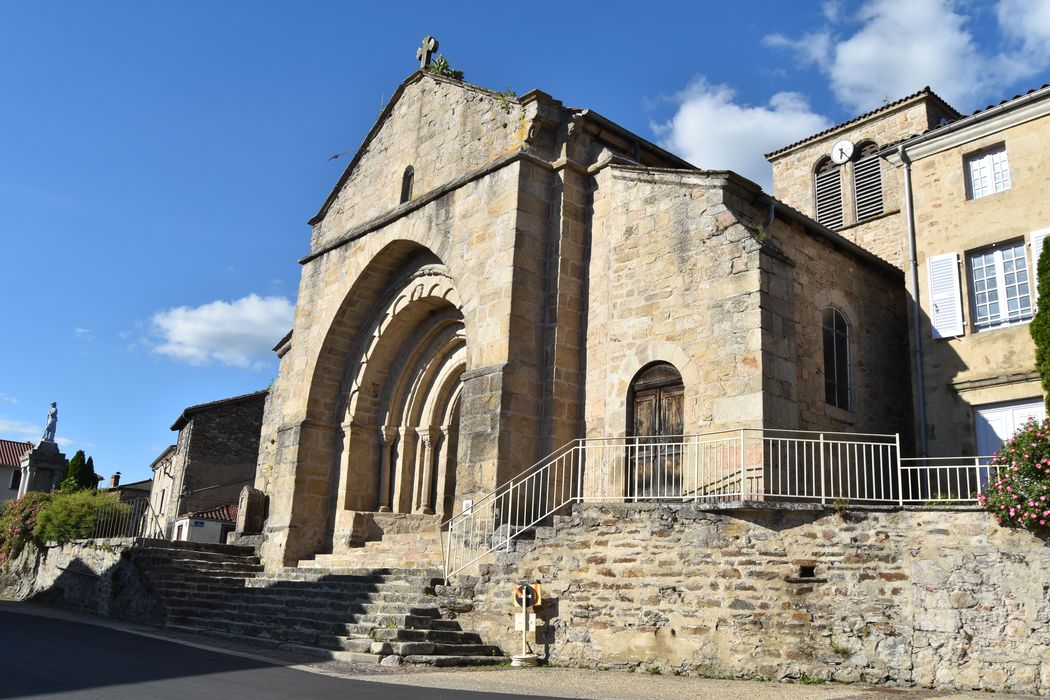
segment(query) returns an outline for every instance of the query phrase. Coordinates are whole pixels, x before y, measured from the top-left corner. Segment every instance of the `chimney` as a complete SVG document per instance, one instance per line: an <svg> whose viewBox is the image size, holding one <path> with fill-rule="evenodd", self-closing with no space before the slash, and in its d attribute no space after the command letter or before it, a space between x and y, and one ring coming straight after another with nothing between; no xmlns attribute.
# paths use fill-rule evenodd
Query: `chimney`
<svg viewBox="0 0 1050 700"><path fill-rule="evenodd" d="M117 470L112 476L110 481L109 488L115 488L119 486L119 484L121 473Z"/></svg>

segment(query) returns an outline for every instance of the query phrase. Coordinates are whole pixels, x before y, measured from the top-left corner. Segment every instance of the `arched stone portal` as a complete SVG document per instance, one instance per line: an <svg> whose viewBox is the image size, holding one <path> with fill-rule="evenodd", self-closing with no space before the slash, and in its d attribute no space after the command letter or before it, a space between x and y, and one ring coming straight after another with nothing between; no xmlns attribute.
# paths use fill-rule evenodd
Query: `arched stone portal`
<svg viewBox="0 0 1050 700"><path fill-rule="evenodd" d="M467 366L466 336L460 300L448 270L430 254L417 256L391 279L359 330L353 350L347 354L343 382L345 400L341 404L341 434L337 436L340 469L331 518L332 552L371 536L367 530L384 516L362 514L391 513L405 515L397 520L398 528L416 528L432 532L436 522L450 517L455 495L461 378Z"/></svg>

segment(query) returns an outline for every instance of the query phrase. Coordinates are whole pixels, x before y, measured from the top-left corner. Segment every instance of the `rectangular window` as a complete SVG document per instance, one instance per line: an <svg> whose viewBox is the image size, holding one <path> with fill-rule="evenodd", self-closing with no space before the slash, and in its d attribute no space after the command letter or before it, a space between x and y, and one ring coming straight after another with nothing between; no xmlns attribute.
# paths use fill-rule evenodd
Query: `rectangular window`
<svg viewBox="0 0 1050 700"><path fill-rule="evenodd" d="M10 489L16 491L20 488L21 474L21 470L19 467L15 467L12 476L10 484Z"/></svg>
<svg viewBox="0 0 1050 700"><path fill-rule="evenodd" d="M1030 320L1033 314L1027 261L1022 241L971 254L970 259L971 292L974 311L974 324L977 330L982 330L1008 324Z"/></svg>
<svg viewBox="0 0 1050 700"><path fill-rule="evenodd" d="M966 166L971 200L1010 189L1011 184L1005 144L992 149L984 151L966 158Z"/></svg>

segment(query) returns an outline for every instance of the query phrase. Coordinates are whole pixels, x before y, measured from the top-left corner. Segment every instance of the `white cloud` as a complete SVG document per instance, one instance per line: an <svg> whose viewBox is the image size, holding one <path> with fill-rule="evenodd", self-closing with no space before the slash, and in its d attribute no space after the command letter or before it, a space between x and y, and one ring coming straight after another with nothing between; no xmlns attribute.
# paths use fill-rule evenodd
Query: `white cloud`
<svg viewBox="0 0 1050 700"><path fill-rule="evenodd" d="M727 169L735 171L753 180L768 190L770 183L770 169L762 154L828 127L830 123L828 119L812 111L804 97L797 93L783 92L775 94L766 105L753 106L739 103L733 90L725 85L712 85L702 78L697 78L683 91L672 99L679 104L676 112L668 122L651 124L662 145L700 168L715 170Z"/></svg>
<svg viewBox="0 0 1050 700"><path fill-rule="evenodd" d="M997 5L996 14L1002 33L1020 46L997 57L996 68L1006 82L1012 82L1028 78L1042 72L1050 61L1050 4L1043 0L1000 0Z"/></svg>
<svg viewBox="0 0 1050 700"><path fill-rule="evenodd" d="M17 405L18 403L17 399L9 395L0 392L0 403L6 403L14 405Z"/></svg>
<svg viewBox="0 0 1050 700"><path fill-rule="evenodd" d="M926 0L919 2L892 0L875 0L863 6L859 14L863 27L852 36L837 43L827 69L832 89L840 103L854 111L861 112L877 107L884 99L892 100L911 93L925 85L930 85L950 102L968 105L987 89L987 70L966 27L967 17L957 12L952 0Z"/></svg>
<svg viewBox="0 0 1050 700"><path fill-rule="evenodd" d="M995 9L1001 30L1011 44L994 51L980 48L968 28L970 6L958 0L869 0L851 17L844 17L840 3L825 3L823 12L827 25L807 32L797 39L774 33L762 39L765 46L790 51L802 67L817 66L827 77L837 101L854 113L864 112L929 85L950 103L965 111L1002 97L1002 86L1039 75L1050 65L1050 4L1043 0L999 0ZM853 29L841 32L847 24Z"/></svg>
<svg viewBox="0 0 1050 700"><path fill-rule="evenodd" d="M800 67L823 66L828 64L832 48L832 36L829 30L820 30L803 35L800 39L792 39L780 33L771 34L763 37L762 42L765 46L778 49L784 49L795 54Z"/></svg>
<svg viewBox="0 0 1050 700"><path fill-rule="evenodd" d="M22 421L0 417L0 435L7 439L26 440L37 440L43 435L43 428L39 426Z"/></svg>
<svg viewBox="0 0 1050 700"><path fill-rule="evenodd" d="M216 301L196 307L179 307L158 312L150 319L154 330L163 340L152 348L153 352L194 365L203 365L215 362L238 367L260 367L271 357L271 348L287 331L292 324L294 307L288 299L276 296L262 297L253 294L231 302Z"/></svg>
<svg viewBox="0 0 1050 700"><path fill-rule="evenodd" d="M79 339L88 340L93 340L93 330L89 328L76 327L73 331L74 336Z"/></svg>

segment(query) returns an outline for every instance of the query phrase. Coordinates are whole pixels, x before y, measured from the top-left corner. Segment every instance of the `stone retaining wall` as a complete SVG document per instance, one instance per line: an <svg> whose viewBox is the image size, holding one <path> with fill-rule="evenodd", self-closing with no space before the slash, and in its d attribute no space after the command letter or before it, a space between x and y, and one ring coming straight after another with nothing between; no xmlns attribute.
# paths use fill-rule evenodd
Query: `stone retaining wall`
<svg viewBox="0 0 1050 700"><path fill-rule="evenodd" d="M1050 691L1050 551L1044 541L1026 532L1000 528L987 514L973 510L810 510L768 509L705 511L689 505L636 504L585 506L516 548L481 567L480 575L455 580L456 588L440 588L448 615L514 654L520 647L520 632L514 632L511 584L521 580L541 580L546 602L540 613L548 624L539 633L538 651L557 664L776 679L807 676L833 680L1030 692Z"/></svg>
<svg viewBox="0 0 1050 700"><path fill-rule="evenodd" d="M147 566L133 550L134 538L114 538L78 541L59 545L52 545L39 549L31 545L0 571L0 598L24 601L31 601L78 609L103 616L152 625L162 625L164 618L162 603L150 586L146 573Z"/></svg>

